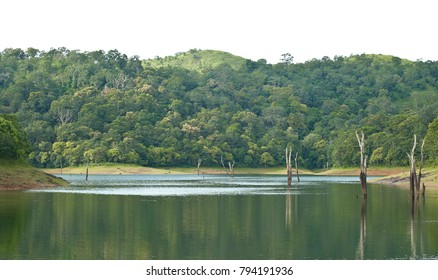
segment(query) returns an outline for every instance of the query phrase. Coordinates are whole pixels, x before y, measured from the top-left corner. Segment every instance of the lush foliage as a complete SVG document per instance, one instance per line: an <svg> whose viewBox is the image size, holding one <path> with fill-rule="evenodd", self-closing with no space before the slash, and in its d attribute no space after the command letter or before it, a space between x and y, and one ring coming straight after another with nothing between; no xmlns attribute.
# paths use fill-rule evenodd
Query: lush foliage
<svg viewBox="0 0 438 280"><path fill-rule="evenodd" d="M236 162L236 166L272 166L284 164L284 148L290 144L299 153L300 165L310 168L321 168L325 166L353 166L359 163L358 146L353 131L358 130L365 132L367 154L372 165L407 165L406 151L411 150L414 132L419 139L438 133L436 125L429 125L438 115L438 62L412 62L389 56L365 55L317 59L297 64L286 62L270 65L264 60L252 61L221 52L193 50L170 57L144 61L113 51L78 52L61 48L48 51L7 49L0 53L0 113L15 114L33 146L29 159L33 165L49 167L82 164L86 159L96 163L108 162L131 163L154 166L194 166L201 157L203 166L220 164L220 160ZM437 151L430 153L430 162L437 162ZM427 145L426 150L433 151L437 146Z"/></svg>
<svg viewBox="0 0 438 280"><path fill-rule="evenodd" d="M20 160L24 158L29 147L28 143L16 120L13 116L5 115L0 115L0 159L15 160Z"/></svg>

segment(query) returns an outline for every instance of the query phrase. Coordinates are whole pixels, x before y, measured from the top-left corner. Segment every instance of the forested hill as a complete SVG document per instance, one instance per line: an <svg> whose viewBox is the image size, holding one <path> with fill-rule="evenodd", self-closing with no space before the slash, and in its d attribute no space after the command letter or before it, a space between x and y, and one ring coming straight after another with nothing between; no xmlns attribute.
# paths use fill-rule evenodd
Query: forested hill
<svg viewBox="0 0 438 280"><path fill-rule="evenodd" d="M300 165L309 168L358 165L359 159L355 130L364 131L370 165L406 165L408 160L406 154L412 147L414 133L420 139L426 138L425 152L429 163L438 164L437 140L438 130L438 62L409 61L390 56L368 55L316 59L303 63L284 62L272 65L263 60L253 61L222 52L193 50L170 57L142 61L137 57L129 57L116 51L82 52L60 48L47 51L32 49L5 49L0 54L0 114L15 114L33 148L28 160L35 166L50 167L82 164L87 160L96 163L111 162L134 163L151 166L194 166L200 158L203 166L217 166L222 158L226 161L235 161L237 166L265 166L284 165L284 148L290 144L299 155Z"/></svg>

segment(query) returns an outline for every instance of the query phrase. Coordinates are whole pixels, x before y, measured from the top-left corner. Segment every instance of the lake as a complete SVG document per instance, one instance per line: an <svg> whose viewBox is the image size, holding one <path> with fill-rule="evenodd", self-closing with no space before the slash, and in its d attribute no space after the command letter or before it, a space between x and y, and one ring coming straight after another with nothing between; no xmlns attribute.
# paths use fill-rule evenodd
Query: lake
<svg viewBox="0 0 438 280"><path fill-rule="evenodd" d="M138 260L145 259L197 259L201 260L232 259L299 259L304 260L327 259L438 259L438 190L428 190L425 199L411 200L408 189L370 184L368 188L368 200L362 200L359 179L351 177L301 176L301 182L288 189L285 176L237 176L233 178L219 175L200 176L192 175L90 175L89 182L79 175L62 175L72 184L68 187L27 191L0 191L0 259L83 259L87 260L108 259Z"/></svg>

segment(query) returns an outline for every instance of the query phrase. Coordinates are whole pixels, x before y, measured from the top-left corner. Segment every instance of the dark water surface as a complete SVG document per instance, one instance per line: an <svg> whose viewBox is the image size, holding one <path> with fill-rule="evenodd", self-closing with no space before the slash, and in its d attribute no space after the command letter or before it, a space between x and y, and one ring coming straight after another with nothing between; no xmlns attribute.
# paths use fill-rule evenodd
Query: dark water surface
<svg viewBox="0 0 438 280"><path fill-rule="evenodd" d="M90 177L90 181L85 182L83 176L63 176L72 183L70 187L33 191L0 191L0 259L231 259L438 259L438 191L428 190L427 198L411 201L409 190L370 184L367 202L362 200L359 181L356 177L328 177L306 176L300 184L287 188L284 176L238 176L234 178L222 176L161 175L104 175Z"/></svg>

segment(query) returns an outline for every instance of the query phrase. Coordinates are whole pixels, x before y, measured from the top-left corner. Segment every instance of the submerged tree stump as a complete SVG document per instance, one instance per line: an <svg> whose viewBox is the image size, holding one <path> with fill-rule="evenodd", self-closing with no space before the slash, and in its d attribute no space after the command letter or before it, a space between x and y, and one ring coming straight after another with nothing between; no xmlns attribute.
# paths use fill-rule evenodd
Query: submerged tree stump
<svg viewBox="0 0 438 280"><path fill-rule="evenodd" d="M85 180L88 181L89 170L88 166L89 164L88 157L86 160L86 175Z"/></svg>

